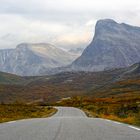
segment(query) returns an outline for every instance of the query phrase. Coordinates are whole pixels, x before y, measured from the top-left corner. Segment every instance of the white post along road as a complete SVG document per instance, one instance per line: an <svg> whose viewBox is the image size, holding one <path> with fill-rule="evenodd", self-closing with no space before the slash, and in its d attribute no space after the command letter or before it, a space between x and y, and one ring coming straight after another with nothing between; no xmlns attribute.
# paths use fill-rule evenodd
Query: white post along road
<svg viewBox="0 0 140 140"><path fill-rule="evenodd" d="M95 118L88 118L83 111L80 110L76 108L70 107L57 107L58 111L54 116L47 118L30 119L17 121L14 121L6 123L1 123L0 126L0 140L140 140L140 129L136 127L116 122L103 119Z"/></svg>

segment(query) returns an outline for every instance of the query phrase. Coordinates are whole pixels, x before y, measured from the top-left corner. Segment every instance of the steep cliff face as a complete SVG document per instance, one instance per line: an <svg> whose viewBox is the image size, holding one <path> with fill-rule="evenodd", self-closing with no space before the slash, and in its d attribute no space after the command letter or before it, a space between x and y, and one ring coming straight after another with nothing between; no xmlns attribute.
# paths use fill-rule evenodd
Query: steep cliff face
<svg viewBox="0 0 140 140"><path fill-rule="evenodd" d="M116 22L110 19L107 19L103 20L99 20L96 25L95 30L95 34L93 39L89 46L85 49L82 55L72 63L71 68L72 70L81 71L102 71L108 69L118 68L122 67L126 67L138 62L140 62L140 27L131 26L123 23L119 24Z"/></svg>
<svg viewBox="0 0 140 140"><path fill-rule="evenodd" d="M0 71L8 72L20 75L28 76L29 75L38 75L45 70L46 71L49 69L64 66L70 64L77 56L64 51L53 46L49 44L43 44L45 43L37 44L31 44L25 43L17 46L16 49L14 49L0 50Z"/></svg>

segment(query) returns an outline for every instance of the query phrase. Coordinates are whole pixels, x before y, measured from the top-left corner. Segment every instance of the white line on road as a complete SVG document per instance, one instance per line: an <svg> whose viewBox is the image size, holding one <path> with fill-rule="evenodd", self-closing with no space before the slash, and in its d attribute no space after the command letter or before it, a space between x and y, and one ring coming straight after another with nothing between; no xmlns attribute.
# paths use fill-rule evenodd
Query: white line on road
<svg viewBox="0 0 140 140"><path fill-rule="evenodd" d="M110 120L105 120L110 122L112 121Z"/></svg>
<svg viewBox="0 0 140 140"><path fill-rule="evenodd" d="M119 122L114 122L116 121L112 122L116 124L122 124Z"/></svg>
<svg viewBox="0 0 140 140"><path fill-rule="evenodd" d="M127 127L140 131L140 128L138 128L130 125ZM116 124L122 124L122 123L110 120L105 119L107 120L106 121L115 123Z"/></svg>
<svg viewBox="0 0 140 140"><path fill-rule="evenodd" d="M132 126L127 126L129 127L136 130L140 131L140 128L139 128Z"/></svg>
<svg viewBox="0 0 140 140"><path fill-rule="evenodd" d="M122 123L115 121L110 120L106 120L106 121L115 123L116 124L122 124Z"/></svg>
<svg viewBox="0 0 140 140"><path fill-rule="evenodd" d="M6 122L9 123L15 123L17 121L9 121L11 122Z"/></svg>

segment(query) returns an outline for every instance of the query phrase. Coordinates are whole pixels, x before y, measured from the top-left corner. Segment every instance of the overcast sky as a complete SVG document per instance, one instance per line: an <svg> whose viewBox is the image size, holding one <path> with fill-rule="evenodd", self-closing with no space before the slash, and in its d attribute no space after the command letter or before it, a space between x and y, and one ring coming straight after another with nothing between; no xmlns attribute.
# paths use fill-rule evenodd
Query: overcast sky
<svg viewBox="0 0 140 140"><path fill-rule="evenodd" d="M140 26L140 0L0 0L0 48L15 48L17 44L24 42L37 43L43 42L50 43L54 44L56 46L66 48L87 46L85 45L89 44L94 34L94 29L96 21L100 19L109 18L116 20L118 22L123 22L134 25Z"/></svg>

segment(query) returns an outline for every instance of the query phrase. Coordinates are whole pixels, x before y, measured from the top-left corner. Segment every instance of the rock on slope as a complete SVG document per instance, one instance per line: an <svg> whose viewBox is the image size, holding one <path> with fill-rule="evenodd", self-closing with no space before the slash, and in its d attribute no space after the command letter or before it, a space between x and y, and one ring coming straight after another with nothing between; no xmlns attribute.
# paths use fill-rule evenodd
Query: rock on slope
<svg viewBox="0 0 140 140"><path fill-rule="evenodd" d="M99 20L96 25L95 30L95 34L93 40L90 44L84 51L82 55L77 59L74 61L70 67L71 70L82 71L102 71L107 69L111 69L125 67L129 66L140 61L140 27L131 26L123 23L120 24L110 19L106 19L104 20Z"/></svg>
<svg viewBox="0 0 140 140"><path fill-rule="evenodd" d="M12 49L0 50L0 71L8 72L20 75L28 76L29 75L38 75L45 70L46 71L49 69L64 66L70 64L73 60L77 58L77 55L74 55L70 53L64 51L53 46L49 44L39 43L41 44L30 44L24 43L17 46L16 49Z"/></svg>

